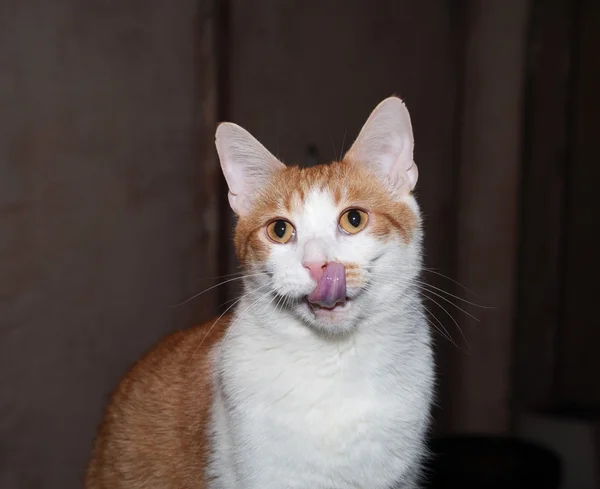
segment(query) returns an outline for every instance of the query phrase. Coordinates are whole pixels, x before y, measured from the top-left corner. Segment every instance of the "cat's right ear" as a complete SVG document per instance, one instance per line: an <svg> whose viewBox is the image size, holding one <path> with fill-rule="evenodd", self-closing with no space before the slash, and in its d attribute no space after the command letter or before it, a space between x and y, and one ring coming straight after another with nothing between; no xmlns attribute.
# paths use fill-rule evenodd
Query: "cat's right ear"
<svg viewBox="0 0 600 489"><path fill-rule="evenodd" d="M285 169L285 165L274 156L257 140L247 131L236 124L225 122L218 125L215 142L222 170L229 188L228 198L232 210L239 216L247 215L252 208L253 200L272 177L274 173Z"/></svg>

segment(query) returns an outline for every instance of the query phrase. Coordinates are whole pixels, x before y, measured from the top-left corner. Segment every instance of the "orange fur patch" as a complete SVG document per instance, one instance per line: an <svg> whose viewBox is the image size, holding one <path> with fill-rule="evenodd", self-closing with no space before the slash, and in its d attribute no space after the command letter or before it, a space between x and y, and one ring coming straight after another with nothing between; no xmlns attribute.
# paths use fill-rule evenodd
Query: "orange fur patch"
<svg viewBox="0 0 600 489"><path fill-rule="evenodd" d="M363 272L361 268L357 264L351 263L344 263L345 268L346 272L346 282L348 286L353 287L358 287L362 285L363 279Z"/></svg>
<svg viewBox="0 0 600 489"><path fill-rule="evenodd" d="M146 489L150 487L175 487L183 489L204 489L207 463L210 449L208 427L213 395L211 352L223 337L232 317L224 316L215 324L214 320L197 327L175 333L163 339L136 363L120 384L111 398L94 444L92 456L86 471L84 487L88 489Z"/></svg>

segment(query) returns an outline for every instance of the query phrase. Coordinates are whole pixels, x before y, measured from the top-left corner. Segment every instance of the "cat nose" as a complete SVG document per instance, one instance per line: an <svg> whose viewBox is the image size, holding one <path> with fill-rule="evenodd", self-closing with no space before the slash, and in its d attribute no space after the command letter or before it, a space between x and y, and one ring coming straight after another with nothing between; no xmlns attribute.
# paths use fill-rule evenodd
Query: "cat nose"
<svg viewBox="0 0 600 489"><path fill-rule="evenodd" d="M318 282L322 276L324 272L324 270L327 265L326 261L316 261L312 262L303 262L303 266L309 270L309 273L312 279Z"/></svg>

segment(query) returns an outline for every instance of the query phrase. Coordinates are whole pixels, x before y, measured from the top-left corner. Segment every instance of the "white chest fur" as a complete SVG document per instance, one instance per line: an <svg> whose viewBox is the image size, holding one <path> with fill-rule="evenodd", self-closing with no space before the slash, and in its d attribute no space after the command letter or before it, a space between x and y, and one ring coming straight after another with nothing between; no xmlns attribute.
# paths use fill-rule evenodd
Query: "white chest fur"
<svg viewBox="0 0 600 489"><path fill-rule="evenodd" d="M288 316L273 317L265 324L263 317L246 315L235 324L216 357L217 387L213 411L214 457L211 470L216 477L213 488L260 489L308 488L313 489L390 489L396 487L414 487L414 475L423 451L433 387L433 364L427 323L414 313L393 318L381 316L343 340L326 340L303 328L292 328L282 322L295 321Z"/></svg>

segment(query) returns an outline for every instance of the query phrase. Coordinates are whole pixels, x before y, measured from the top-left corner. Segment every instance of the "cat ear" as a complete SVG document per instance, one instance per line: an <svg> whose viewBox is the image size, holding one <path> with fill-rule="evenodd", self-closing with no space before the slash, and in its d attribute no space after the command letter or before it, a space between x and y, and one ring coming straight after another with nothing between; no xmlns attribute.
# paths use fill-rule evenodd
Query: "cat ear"
<svg viewBox="0 0 600 489"><path fill-rule="evenodd" d="M414 146L413 135L409 112L403 102L398 97L389 97L380 103L373 111L361 130L355 142L345 155L343 159L367 166L378 175L383 178L395 193L406 194L413 190L417 182L418 176L418 169L413 160L413 150Z"/></svg>
<svg viewBox="0 0 600 489"><path fill-rule="evenodd" d="M226 122L220 124L217 129L215 142L222 170L229 188L228 198L232 210L238 215L245 215L250 212L254 198L268 182L275 172L285 169L285 165L274 156L246 130L235 124Z"/></svg>

